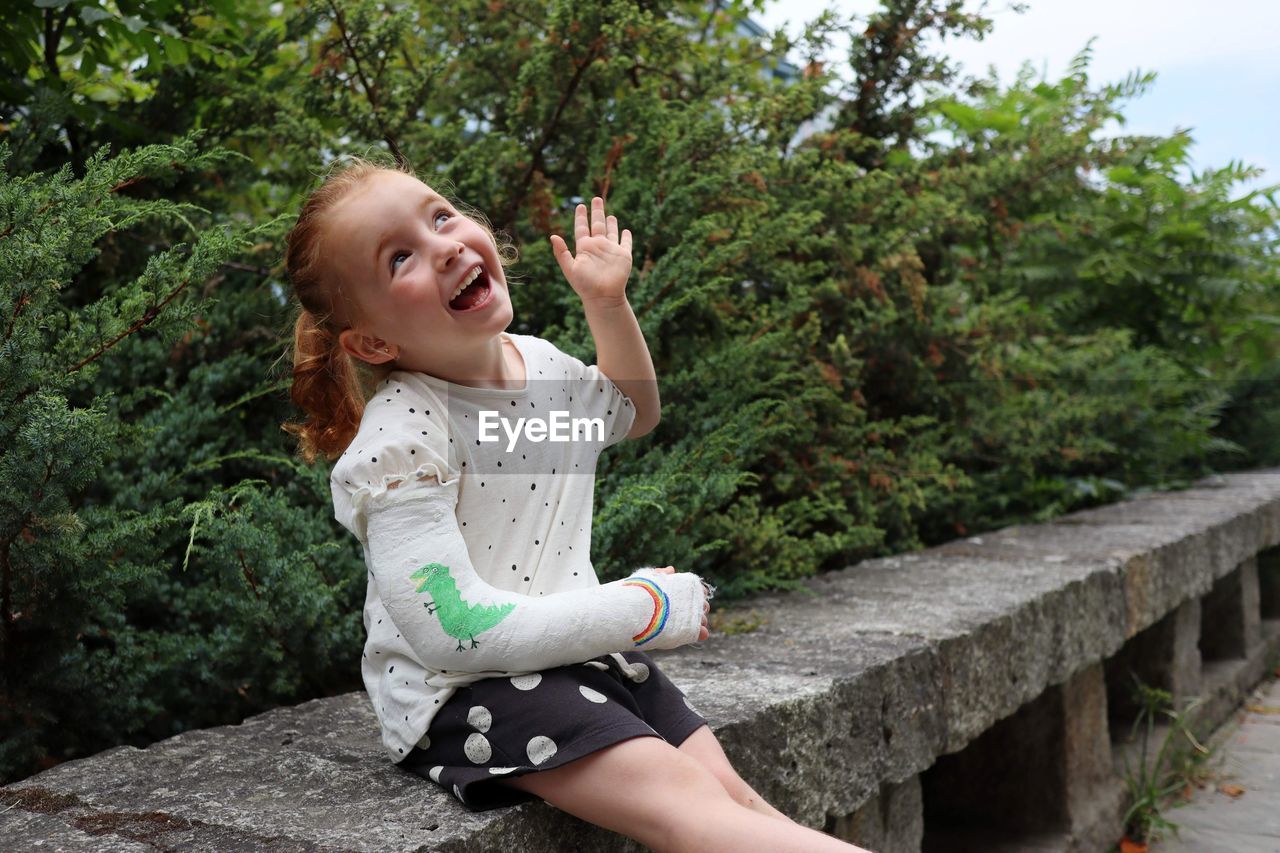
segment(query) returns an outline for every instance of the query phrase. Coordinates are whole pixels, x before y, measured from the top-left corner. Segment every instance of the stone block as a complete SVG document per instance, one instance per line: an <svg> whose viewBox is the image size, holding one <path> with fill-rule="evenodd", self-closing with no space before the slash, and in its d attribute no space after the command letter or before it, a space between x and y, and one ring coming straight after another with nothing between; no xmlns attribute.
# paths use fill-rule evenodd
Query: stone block
<svg viewBox="0 0 1280 853"><path fill-rule="evenodd" d="M1087 667L1074 675L1059 688L1062 706L1062 753L1065 802L1071 837L1079 850L1104 850L1117 838L1122 828L1124 786L1113 770L1107 707L1107 692L1103 666L1099 663Z"/></svg>
<svg viewBox="0 0 1280 853"><path fill-rule="evenodd" d="M1236 570L1216 580L1202 601L1202 618L1200 648L1202 659L1206 661L1221 661L1245 658L1248 650L1260 642L1260 620L1258 596L1257 561L1251 558L1242 562Z"/></svg>
<svg viewBox="0 0 1280 853"><path fill-rule="evenodd" d="M825 830L836 837L877 853L919 853L923 840L923 819L921 791L919 777L912 777L900 784L886 783L881 786L879 794L865 803L851 815L830 820Z"/></svg>
<svg viewBox="0 0 1280 853"><path fill-rule="evenodd" d="M1261 618L1261 596L1257 557L1252 557L1241 564L1240 571L1243 646L1247 650L1251 650L1262 641Z"/></svg>
<svg viewBox="0 0 1280 853"><path fill-rule="evenodd" d="M1179 702L1198 694L1202 685L1199 639L1201 626L1200 599L1193 599L1184 602L1157 622L1131 638L1117 654L1105 661L1104 667L1107 690L1108 713L1111 721L1113 739L1122 735L1137 716L1138 706L1133 696L1135 677L1148 686L1169 691Z"/></svg>

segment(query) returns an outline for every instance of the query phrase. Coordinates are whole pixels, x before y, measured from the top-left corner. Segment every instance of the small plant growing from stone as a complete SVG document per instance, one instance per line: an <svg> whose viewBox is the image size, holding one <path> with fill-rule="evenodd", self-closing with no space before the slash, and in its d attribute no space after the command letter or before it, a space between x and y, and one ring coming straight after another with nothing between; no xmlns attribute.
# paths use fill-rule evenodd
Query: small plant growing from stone
<svg viewBox="0 0 1280 853"><path fill-rule="evenodd" d="M764 625L768 621L755 609L748 611L713 611L711 615L711 622L710 626L713 632L721 634L730 635L751 633Z"/></svg>
<svg viewBox="0 0 1280 853"><path fill-rule="evenodd" d="M1146 853L1149 843L1171 830L1177 836L1177 825L1165 816L1174 794L1185 787L1187 774L1186 753L1181 743L1185 740L1191 747L1190 760L1197 763L1207 756L1208 750L1196 740L1191 730L1193 715L1201 700L1194 700L1180 712L1176 710L1172 695L1167 691L1144 684L1135 676L1134 696L1139 709L1130 738L1139 737L1140 751L1137 769L1130 767L1128 753L1125 753L1125 779L1132 801L1123 819L1124 837L1119 845L1120 853ZM1157 717L1168 717L1170 725L1153 763L1148 761Z"/></svg>

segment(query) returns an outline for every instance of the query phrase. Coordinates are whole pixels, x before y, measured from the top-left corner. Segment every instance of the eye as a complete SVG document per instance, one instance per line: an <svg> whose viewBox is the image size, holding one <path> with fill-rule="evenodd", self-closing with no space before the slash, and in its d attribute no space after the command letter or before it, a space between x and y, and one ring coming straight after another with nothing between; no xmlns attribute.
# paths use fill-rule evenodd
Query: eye
<svg viewBox="0 0 1280 853"><path fill-rule="evenodd" d="M454 214L450 211L445 209L440 209L432 216L432 224L437 230L441 227L441 219L447 220L453 217ZM397 260L403 258L408 258L410 252L398 251L391 256L390 263L390 268L393 274L397 269Z"/></svg>

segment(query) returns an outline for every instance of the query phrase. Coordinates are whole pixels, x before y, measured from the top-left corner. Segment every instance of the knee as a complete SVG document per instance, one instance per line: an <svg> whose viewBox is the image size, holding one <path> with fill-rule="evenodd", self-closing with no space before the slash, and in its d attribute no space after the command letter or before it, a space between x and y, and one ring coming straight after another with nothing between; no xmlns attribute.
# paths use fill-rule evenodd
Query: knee
<svg viewBox="0 0 1280 853"><path fill-rule="evenodd" d="M762 797L730 767L713 769L715 776L730 798L740 805L753 809L758 808L764 801Z"/></svg>
<svg viewBox="0 0 1280 853"><path fill-rule="evenodd" d="M654 848L663 851L698 849L688 845L701 836L710 813L725 809L736 809L740 804L714 772L693 758L672 749L670 767L663 773L663 787L667 789L672 809L660 817L661 826L656 828L660 842Z"/></svg>
<svg viewBox="0 0 1280 853"><path fill-rule="evenodd" d="M672 791L692 801L707 802L730 799L728 791L713 769L709 768L694 758L673 749L670 754L670 767L664 781Z"/></svg>

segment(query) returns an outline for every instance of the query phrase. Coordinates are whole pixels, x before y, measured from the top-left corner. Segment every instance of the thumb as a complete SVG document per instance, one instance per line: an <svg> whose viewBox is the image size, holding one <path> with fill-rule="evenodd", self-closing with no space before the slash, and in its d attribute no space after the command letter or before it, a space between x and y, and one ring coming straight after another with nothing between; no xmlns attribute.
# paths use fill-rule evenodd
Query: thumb
<svg viewBox="0 0 1280 853"><path fill-rule="evenodd" d="M553 254L567 280L573 265L573 257L564 239L557 235L550 235L550 241L552 246Z"/></svg>

